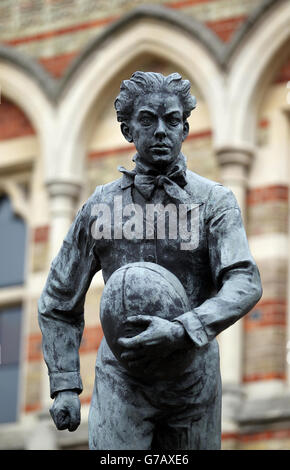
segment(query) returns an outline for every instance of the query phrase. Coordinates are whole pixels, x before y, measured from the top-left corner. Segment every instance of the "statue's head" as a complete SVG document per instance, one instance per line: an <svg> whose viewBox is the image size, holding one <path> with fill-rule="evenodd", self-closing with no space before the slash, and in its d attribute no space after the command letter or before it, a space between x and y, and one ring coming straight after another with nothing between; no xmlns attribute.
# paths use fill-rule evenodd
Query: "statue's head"
<svg viewBox="0 0 290 470"><path fill-rule="evenodd" d="M188 135L189 127L187 119L196 105L196 100L190 93L190 82L183 79L177 72L166 77L159 73L138 71L134 73L130 79L122 82L120 92L115 101L115 106L118 121L121 122L121 131L128 142L134 142L139 155L150 163L162 166L167 165L175 160L179 155L182 143Z"/></svg>

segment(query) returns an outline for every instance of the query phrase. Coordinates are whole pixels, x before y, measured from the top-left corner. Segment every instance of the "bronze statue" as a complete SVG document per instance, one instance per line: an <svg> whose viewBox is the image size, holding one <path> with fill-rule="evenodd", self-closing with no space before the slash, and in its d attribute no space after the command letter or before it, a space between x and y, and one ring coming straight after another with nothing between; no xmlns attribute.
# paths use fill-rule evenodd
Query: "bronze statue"
<svg viewBox="0 0 290 470"><path fill-rule="evenodd" d="M221 386L217 335L245 315L258 302L262 292L258 269L250 253L239 207L231 190L187 170L185 157L181 151L182 143L188 135L189 127L187 119L196 105L195 98L190 95L190 83L176 73L166 76L150 72L137 72L122 83L115 105L122 132L127 141L134 142L137 152L134 158L135 168L131 171L121 167L122 178L98 187L78 213L52 266L39 303L39 321L43 336L43 350L50 377L51 396L54 400L51 415L58 429L76 430L80 422L80 404L78 396L82 391L78 351L84 325L84 303L87 290L95 273L102 269L105 285L101 309L101 317L105 334L97 355L94 390L89 415L89 445L91 449L184 449L219 449L221 438Z"/></svg>

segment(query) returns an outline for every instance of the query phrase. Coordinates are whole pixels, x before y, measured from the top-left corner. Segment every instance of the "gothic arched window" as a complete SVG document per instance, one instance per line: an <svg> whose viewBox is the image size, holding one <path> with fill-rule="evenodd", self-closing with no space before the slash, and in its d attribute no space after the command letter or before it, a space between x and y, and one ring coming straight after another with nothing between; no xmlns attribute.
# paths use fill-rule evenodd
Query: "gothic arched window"
<svg viewBox="0 0 290 470"><path fill-rule="evenodd" d="M11 303L8 299L6 304L1 305L0 310L0 422L11 422L16 420L18 415L18 399L21 339L22 303ZM0 292L24 284L26 233L26 225L24 221L14 213L9 198L3 195L0 199Z"/></svg>

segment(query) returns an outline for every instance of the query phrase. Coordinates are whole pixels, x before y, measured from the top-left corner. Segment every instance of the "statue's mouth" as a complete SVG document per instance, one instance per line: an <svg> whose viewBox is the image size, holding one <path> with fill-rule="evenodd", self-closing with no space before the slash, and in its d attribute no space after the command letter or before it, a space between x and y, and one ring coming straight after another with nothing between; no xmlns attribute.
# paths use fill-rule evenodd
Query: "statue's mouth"
<svg viewBox="0 0 290 470"><path fill-rule="evenodd" d="M156 144L158 145L151 146L151 150L155 151L153 152L162 153L167 153L170 149L170 147L166 145Z"/></svg>

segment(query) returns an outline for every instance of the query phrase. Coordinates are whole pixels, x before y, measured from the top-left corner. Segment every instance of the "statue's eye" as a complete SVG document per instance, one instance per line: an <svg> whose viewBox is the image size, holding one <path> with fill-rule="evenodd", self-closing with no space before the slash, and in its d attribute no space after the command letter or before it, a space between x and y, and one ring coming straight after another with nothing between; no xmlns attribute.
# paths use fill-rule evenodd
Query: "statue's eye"
<svg viewBox="0 0 290 470"><path fill-rule="evenodd" d="M153 120L149 117L145 117L145 116L141 118L141 124L145 126L147 126L151 125L152 121Z"/></svg>
<svg viewBox="0 0 290 470"><path fill-rule="evenodd" d="M168 119L168 123L171 125L175 126L179 124L180 123L180 119L177 117L169 117Z"/></svg>

